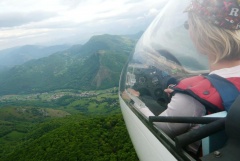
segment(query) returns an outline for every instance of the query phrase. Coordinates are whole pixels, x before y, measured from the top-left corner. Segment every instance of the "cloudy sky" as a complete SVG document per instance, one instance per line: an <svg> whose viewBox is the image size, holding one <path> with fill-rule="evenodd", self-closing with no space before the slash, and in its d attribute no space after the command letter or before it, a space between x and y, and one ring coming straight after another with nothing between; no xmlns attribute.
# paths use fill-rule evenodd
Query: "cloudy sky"
<svg viewBox="0 0 240 161"><path fill-rule="evenodd" d="M133 34L145 29L153 19L159 12L164 3L165 0L0 0L0 50L6 48L28 44L41 45L70 44L83 44L93 35L105 34L105 33L118 35L125 34Z"/></svg>

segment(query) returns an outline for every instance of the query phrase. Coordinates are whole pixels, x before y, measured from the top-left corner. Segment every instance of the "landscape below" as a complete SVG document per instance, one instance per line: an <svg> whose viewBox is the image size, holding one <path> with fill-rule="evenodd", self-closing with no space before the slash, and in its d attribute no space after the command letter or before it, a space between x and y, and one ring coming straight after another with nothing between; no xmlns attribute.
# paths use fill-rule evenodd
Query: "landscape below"
<svg viewBox="0 0 240 161"><path fill-rule="evenodd" d="M75 46L64 51L55 53L43 58L31 60L19 65L1 70L0 79L0 160L7 161L17 160L19 161L34 160L38 161L45 160L67 161L86 160L94 160L98 161L115 160L131 161L138 160L125 126L122 116L118 100L118 83L121 70L133 49L138 37L103 35L92 37L85 45Z"/></svg>

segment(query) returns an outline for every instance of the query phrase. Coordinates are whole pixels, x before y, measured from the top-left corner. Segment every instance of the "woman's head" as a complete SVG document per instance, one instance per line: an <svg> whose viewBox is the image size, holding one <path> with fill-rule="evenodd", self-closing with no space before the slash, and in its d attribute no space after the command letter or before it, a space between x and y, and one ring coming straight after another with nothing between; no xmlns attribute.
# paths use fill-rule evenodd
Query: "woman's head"
<svg viewBox="0 0 240 161"><path fill-rule="evenodd" d="M240 16L240 9L238 4L236 0L194 0L189 13L189 31L195 45L198 50L203 54L207 55L216 63L223 60L240 60ZM239 10L239 15L237 14ZM225 20L228 19L228 21Z"/></svg>

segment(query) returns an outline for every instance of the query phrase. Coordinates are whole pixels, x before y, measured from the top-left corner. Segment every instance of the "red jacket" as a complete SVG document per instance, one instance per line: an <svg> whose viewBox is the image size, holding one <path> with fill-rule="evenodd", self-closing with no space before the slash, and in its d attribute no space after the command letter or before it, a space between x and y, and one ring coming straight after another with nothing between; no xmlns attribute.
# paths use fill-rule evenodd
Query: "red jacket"
<svg viewBox="0 0 240 161"><path fill-rule="evenodd" d="M205 106L208 113L213 113L221 111L225 110L224 109L222 102L223 103L220 95L218 92L210 82L210 81L203 76L196 76L188 78L181 80L178 85L174 87L174 92L178 92L190 95L196 99L200 102ZM238 77L233 77L231 78L227 78L227 80L231 82L237 87L238 91L240 91L240 78Z"/></svg>

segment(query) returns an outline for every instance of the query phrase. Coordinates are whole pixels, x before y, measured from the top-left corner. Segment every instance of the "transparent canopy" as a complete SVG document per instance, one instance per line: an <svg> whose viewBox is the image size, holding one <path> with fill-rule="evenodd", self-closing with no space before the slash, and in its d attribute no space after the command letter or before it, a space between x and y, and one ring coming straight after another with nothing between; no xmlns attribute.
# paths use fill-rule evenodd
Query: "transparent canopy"
<svg viewBox="0 0 240 161"><path fill-rule="evenodd" d="M133 101L135 106L148 106L151 111L156 115L166 108L166 105L169 101L169 97L164 91L170 84L175 84L180 80L186 77L206 73L208 73L208 62L205 56L198 52L193 44L189 35L189 31L184 27L184 23L188 20L188 13L183 11L190 5L191 1L189 0L169 0L159 14L144 33L136 45L135 50L130 59L127 65L122 72L120 85L121 95L124 100Z"/></svg>

